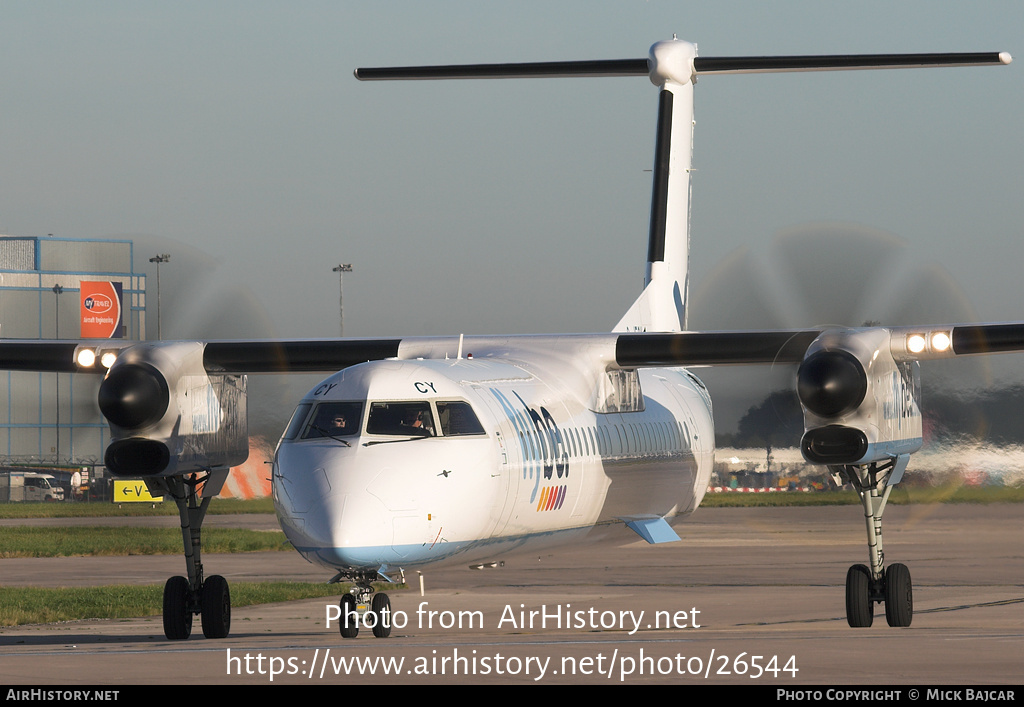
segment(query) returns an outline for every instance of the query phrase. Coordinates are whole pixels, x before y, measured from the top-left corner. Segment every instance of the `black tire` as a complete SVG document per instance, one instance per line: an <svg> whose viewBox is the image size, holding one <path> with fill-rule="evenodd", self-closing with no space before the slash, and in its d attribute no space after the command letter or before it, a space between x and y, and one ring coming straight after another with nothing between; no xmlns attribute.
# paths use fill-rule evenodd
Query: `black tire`
<svg viewBox="0 0 1024 707"><path fill-rule="evenodd" d="M165 637L171 640L183 640L190 637L192 626L192 614L190 610L189 601L191 592L188 580L181 576L175 576L168 579L165 584L163 598L163 621Z"/></svg>
<svg viewBox="0 0 1024 707"><path fill-rule="evenodd" d="M887 568L885 575L885 606L887 623L892 627L909 627L912 621L913 611L912 584L909 570L904 564L894 563Z"/></svg>
<svg viewBox="0 0 1024 707"><path fill-rule="evenodd" d="M870 627L873 622L873 604L870 591L871 581L870 570L864 565L854 565L849 568L846 579L846 611L848 624L852 627Z"/></svg>
<svg viewBox="0 0 1024 707"><path fill-rule="evenodd" d="M356 600L354 596L350 594L346 594L341 597L340 603L340 607L342 615L339 625L340 634L344 638L354 638L358 636L359 628L358 615L356 611Z"/></svg>
<svg viewBox="0 0 1024 707"><path fill-rule="evenodd" d="M231 605L229 588L226 579L219 575L213 575L205 580L201 593L201 618L203 633L206 638L215 639L226 638L230 632L231 612Z"/></svg>
<svg viewBox="0 0 1024 707"><path fill-rule="evenodd" d="M390 599L387 594L379 593L373 596L371 607L375 620L373 631L374 636L378 638L386 638L390 636L392 619Z"/></svg>

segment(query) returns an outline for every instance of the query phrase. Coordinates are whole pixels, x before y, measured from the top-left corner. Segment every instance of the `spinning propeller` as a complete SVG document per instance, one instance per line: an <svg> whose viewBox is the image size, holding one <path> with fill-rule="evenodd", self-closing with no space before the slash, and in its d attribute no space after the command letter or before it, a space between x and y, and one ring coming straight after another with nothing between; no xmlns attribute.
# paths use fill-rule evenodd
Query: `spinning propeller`
<svg viewBox="0 0 1024 707"><path fill-rule="evenodd" d="M857 327L866 325L901 326L977 320L978 316L954 277L938 264L922 258L902 239L879 230L853 224L813 223L789 228L756 245L738 249L707 271L694 287L690 315L692 328L726 330L823 328L828 326ZM716 415L726 430L755 404L777 389L793 389L796 367L776 366L770 373L763 367L724 370L712 367L701 371L701 377L715 395ZM961 389L981 386L991 379L989 359L984 357L955 361L933 361L928 364L928 381ZM821 396L854 397L857 391L839 394L837 387L851 376L848 367L837 361L835 371L826 371L821 358L807 372L823 378Z"/></svg>

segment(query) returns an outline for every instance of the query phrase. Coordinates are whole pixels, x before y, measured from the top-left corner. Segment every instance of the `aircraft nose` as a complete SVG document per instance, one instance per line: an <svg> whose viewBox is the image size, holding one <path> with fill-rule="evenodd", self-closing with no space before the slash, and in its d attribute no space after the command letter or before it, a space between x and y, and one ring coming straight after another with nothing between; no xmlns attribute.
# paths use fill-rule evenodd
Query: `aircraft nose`
<svg viewBox="0 0 1024 707"><path fill-rule="evenodd" d="M447 447L441 444L428 446L428 442L364 445L354 441L349 448L309 441L281 445L278 454L280 472L275 473L275 491L281 523L294 547L309 560L334 569L357 568L378 568L383 565L410 567L449 558L463 551L466 545L489 537L495 523L493 513L494 478L469 473L443 473L451 467Z"/></svg>
<svg viewBox="0 0 1024 707"><path fill-rule="evenodd" d="M275 476L275 500L281 525L293 546L309 560L331 567L380 567L384 551L390 549L393 539L392 515L379 500L367 492L365 479L373 474L359 471L349 450L330 450L325 454L310 445L301 450L279 450L277 472Z"/></svg>

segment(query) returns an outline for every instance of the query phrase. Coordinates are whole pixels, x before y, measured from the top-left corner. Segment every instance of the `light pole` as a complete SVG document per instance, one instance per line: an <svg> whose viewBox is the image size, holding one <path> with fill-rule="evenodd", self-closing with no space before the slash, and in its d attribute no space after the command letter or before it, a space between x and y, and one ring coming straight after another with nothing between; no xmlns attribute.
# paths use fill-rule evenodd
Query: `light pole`
<svg viewBox="0 0 1024 707"><path fill-rule="evenodd" d="M162 339L161 316L161 298L160 275L160 264L169 262L170 258L170 254L159 254L150 258L149 262L156 264L157 282L157 321L158 329L157 336L158 340Z"/></svg>
<svg viewBox="0 0 1024 707"><path fill-rule="evenodd" d="M340 325L339 332L341 337L344 337L344 321L343 298L343 273L348 272L352 272L353 268L351 264L340 264L331 270L339 274L339 299Z"/></svg>
<svg viewBox="0 0 1024 707"><path fill-rule="evenodd" d="M56 435L55 448L55 462L59 464L60 426L60 411L59 388L60 384L59 373L55 373L55 431ZM59 296L63 293L63 288L60 284L55 284L52 289L55 295L55 339L59 339Z"/></svg>

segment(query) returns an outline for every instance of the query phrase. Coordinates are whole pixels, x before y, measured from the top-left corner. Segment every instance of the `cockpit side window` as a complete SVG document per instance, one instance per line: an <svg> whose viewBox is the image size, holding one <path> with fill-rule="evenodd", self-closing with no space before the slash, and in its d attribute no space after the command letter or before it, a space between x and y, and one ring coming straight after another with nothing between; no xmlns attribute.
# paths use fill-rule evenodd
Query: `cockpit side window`
<svg viewBox="0 0 1024 707"><path fill-rule="evenodd" d="M443 436L481 435L486 433L469 403L461 401L437 401L437 408Z"/></svg>
<svg viewBox="0 0 1024 707"><path fill-rule="evenodd" d="M375 402L371 404L366 430L368 434L423 436L436 436L433 417L429 403L425 401L411 401L409 402Z"/></svg>
<svg viewBox="0 0 1024 707"><path fill-rule="evenodd" d="M323 402L318 404L302 434L302 439L353 436L358 434L362 416L363 403L358 401L352 402Z"/></svg>
<svg viewBox="0 0 1024 707"><path fill-rule="evenodd" d="M296 438L305 422L309 412L312 407L312 403L300 403L294 412L283 435L283 439L288 440L292 440Z"/></svg>

